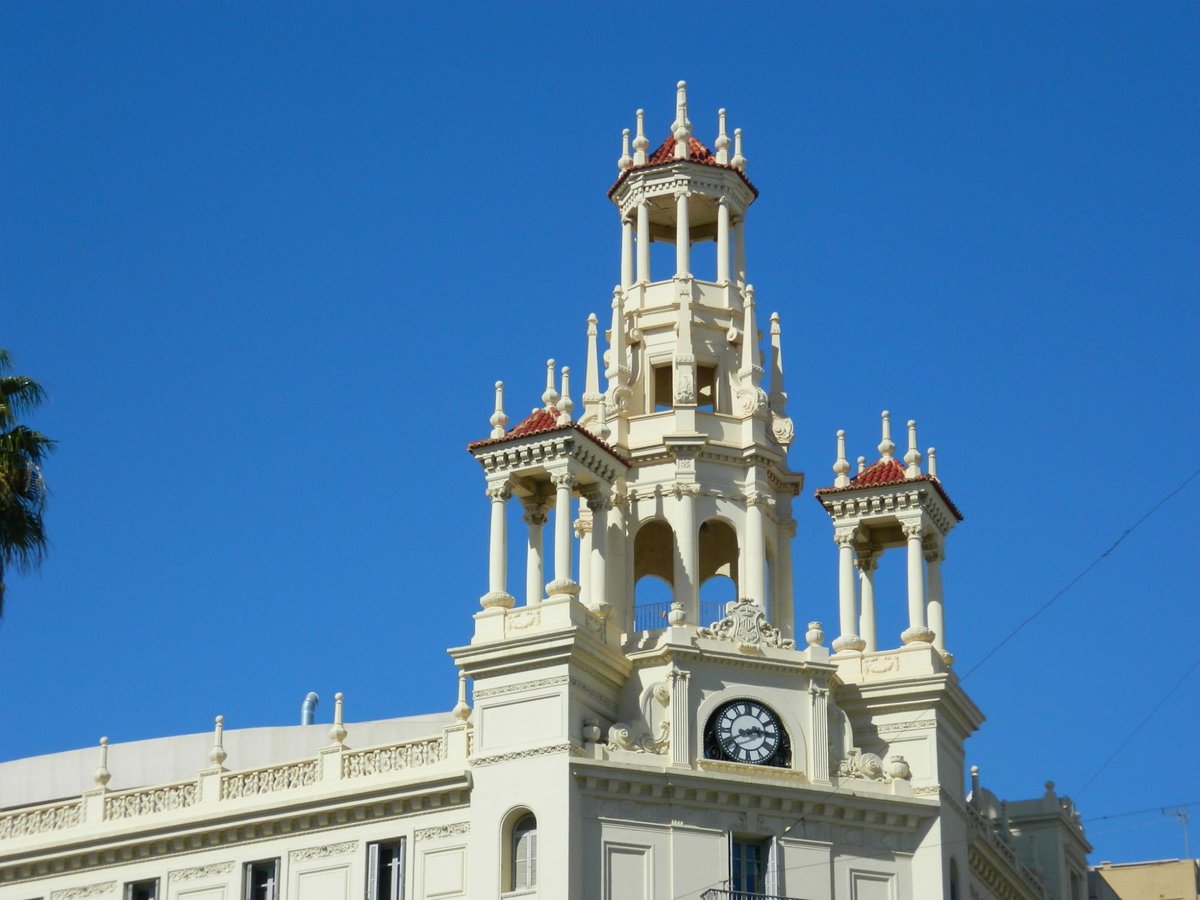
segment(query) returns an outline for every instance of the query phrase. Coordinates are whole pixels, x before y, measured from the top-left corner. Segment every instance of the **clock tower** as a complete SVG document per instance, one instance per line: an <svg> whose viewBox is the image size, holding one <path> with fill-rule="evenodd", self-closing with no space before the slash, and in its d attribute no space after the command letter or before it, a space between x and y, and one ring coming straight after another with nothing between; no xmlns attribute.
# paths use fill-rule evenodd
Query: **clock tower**
<svg viewBox="0 0 1200 900"><path fill-rule="evenodd" d="M712 150L694 134L685 83L679 82L670 129L659 143L650 140L643 110L623 136L616 180L608 191L619 223L619 275L602 335L600 316L588 315L583 391L574 395L570 369L546 362L546 388L533 412L510 427L502 382L496 382L490 435L468 446L484 470L490 509L489 575L470 643L452 650L464 688L459 713L471 725L472 827L498 836L476 848L475 871L495 871L496 883L475 886L484 894L519 892L525 882L507 857L534 821L538 840L537 887L543 897L864 897L942 897L943 851L918 852L937 830L942 755L961 768L961 743L982 719L950 675L937 612L922 599L895 672L879 661L866 593L860 603L852 567L898 541L923 564L958 515L934 477L905 484L924 498L900 516L861 514L882 490L869 472L819 494L842 536L841 625L830 653L819 621L797 628L792 583L793 502L805 479L786 462L795 431L784 388L781 317L760 315L747 249L747 221L759 192L748 176L741 129L728 133L725 110L717 110ZM891 739L906 715L930 712L954 746ZM524 579L509 579L509 557L525 558ZM709 581L731 592L715 603ZM910 524L921 531L916 550L907 535ZM674 253L651 253L656 242Z"/></svg>

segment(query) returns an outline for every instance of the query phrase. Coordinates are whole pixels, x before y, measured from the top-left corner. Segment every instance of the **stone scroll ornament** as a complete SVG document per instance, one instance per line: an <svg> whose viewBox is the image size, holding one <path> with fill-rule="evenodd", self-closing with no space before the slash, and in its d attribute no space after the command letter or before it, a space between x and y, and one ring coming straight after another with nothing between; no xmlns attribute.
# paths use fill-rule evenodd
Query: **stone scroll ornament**
<svg viewBox="0 0 1200 900"><path fill-rule="evenodd" d="M641 700L642 721L632 725L624 722L615 722L608 731L608 748L642 753L663 754L668 750L670 743L670 723L668 709L670 705L670 689L668 683L660 682L652 685L643 692Z"/></svg>
<svg viewBox="0 0 1200 900"><path fill-rule="evenodd" d="M726 604L726 617L708 627L697 629L700 636L734 642L742 651L751 651L764 647L794 650L795 642L789 639L784 639L780 630L768 623L762 609L748 597Z"/></svg>
<svg viewBox="0 0 1200 900"><path fill-rule="evenodd" d="M854 778L888 783L894 780L911 780L911 770L905 759L898 755L891 755L885 767L884 761L876 754L853 749L848 756L838 764L838 776L845 778Z"/></svg>

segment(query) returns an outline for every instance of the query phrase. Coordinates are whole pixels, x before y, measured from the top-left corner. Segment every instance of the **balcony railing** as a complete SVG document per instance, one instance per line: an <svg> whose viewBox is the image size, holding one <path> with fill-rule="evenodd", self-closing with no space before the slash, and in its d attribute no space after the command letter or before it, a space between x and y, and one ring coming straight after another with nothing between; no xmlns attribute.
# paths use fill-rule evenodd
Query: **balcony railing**
<svg viewBox="0 0 1200 900"><path fill-rule="evenodd" d="M668 624L667 616L671 609L672 601L656 602L636 605L634 631L650 631L665 628ZM706 626L723 618L725 614L725 603L718 601L702 601L700 603L700 621L696 623L690 623Z"/></svg>
<svg viewBox="0 0 1200 900"><path fill-rule="evenodd" d="M806 900L803 898L780 895L771 895L753 892L723 889L709 889L701 895L701 900Z"/></svg>

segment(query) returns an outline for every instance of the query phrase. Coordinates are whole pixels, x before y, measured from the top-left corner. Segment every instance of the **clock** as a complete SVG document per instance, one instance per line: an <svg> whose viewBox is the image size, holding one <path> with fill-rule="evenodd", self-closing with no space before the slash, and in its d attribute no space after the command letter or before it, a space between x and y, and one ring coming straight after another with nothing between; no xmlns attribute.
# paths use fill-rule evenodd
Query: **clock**
<svg viewBox="0 0 1200 900"><path fill-rule="evenodd" d="M710 717L705 735L705 757L755 765L790 766L789 742L778 715L768 707L754 700L738 699L723 704Z"/></svg>

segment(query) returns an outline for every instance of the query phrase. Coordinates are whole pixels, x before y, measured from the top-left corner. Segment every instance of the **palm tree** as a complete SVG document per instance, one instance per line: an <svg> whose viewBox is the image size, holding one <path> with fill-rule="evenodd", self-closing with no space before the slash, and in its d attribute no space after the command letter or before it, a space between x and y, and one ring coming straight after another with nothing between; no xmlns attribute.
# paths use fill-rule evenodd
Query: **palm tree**
<svg viewBox="0 0 1200 900"><path fill-rule="evenodd" d="M17 416L36 408L46 396L40 385L28 377L10 374L12 366L8 352L0 348L0 613L3 609L5 570L12 565L22 571L34 568L44 556L47 544L42 515L47 494L40 463L53 448L54 442L43 434L17 423Z"/></svg>

